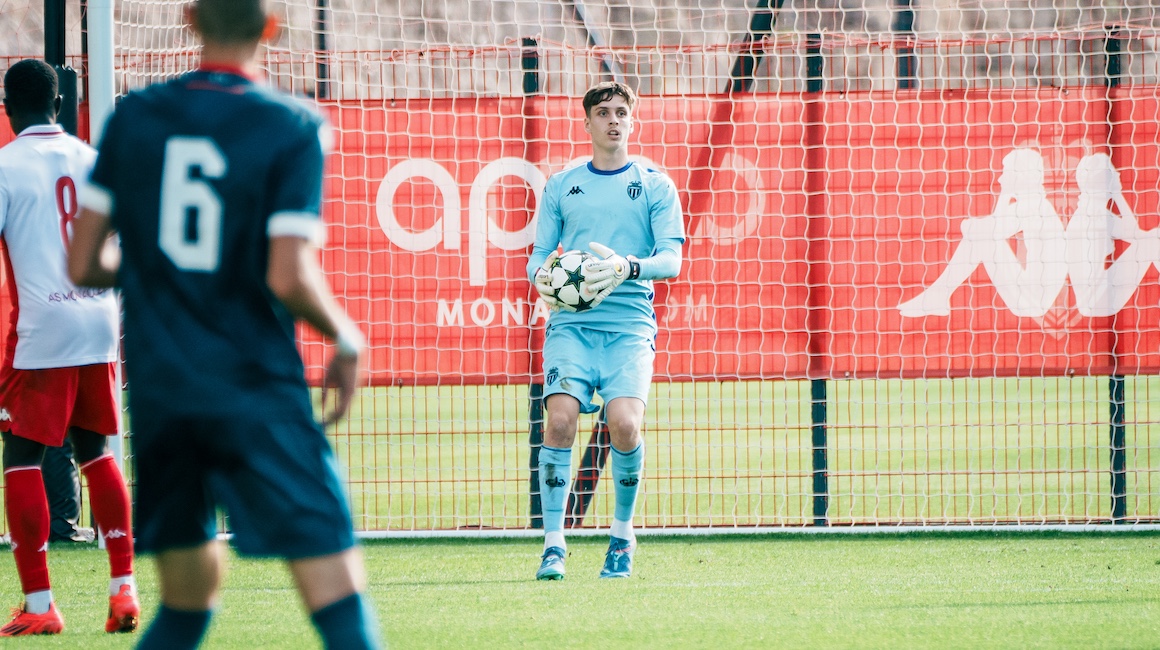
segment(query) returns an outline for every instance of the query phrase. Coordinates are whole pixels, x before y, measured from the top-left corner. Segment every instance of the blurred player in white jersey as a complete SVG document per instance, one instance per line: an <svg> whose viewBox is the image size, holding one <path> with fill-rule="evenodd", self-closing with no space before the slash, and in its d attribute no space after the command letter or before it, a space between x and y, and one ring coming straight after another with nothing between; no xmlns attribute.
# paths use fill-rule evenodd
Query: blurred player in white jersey
<svg viewBox="0 0 1160 650"><path fill-rule="evenodd" d="M56 72L43 61L25 60L14 64L5 75L5 109L16 139L0 150L0 230L12 280L14 319L0 373L0 436L3 440L5 504L16 565L25 599L24 605L0 631L0 636L61 633L64 623L51 592L46 554L49 535L49 510L40 468L47 447L59 447L68 434L88 485L93 512L107 548L111 572L109 613L106 632L130 632L137 628L139 611L134 580L130 501L125 482L106 441L118 432L115 368L119 331L117 305L111 290L80 290L68 280L65 265L70 223L78 211L77 188L88 177L96 152L54 123L60 105Z"/></svg>
<svg viewBox="0 0 1160 650"><path fill-rule="evenodd" d="M653 280L673 278L680 272L684 227L675 185L666 175L630 161L627 147L634 125L635 93L623 83L603 82L588 90L583 100L585 130L590 134L593 150L591 162L554 174L548 181L537 210L536 237L526 271L543 300L555 309L548 322L543 353L546 411L544 439L539 455L539 474L545 538L537 580L559 580L565 576L564 513L570 489L573 447L580 412L592 413L600 409L592 400L597 392L604 402L612 449L611 472L614 483L615 507L609 545L601 578L629 577L636 545L632 522L644 458L641 429L653 372L657 326L653 303ZM597 295L593 308L578 313L555 301L547 272L562 245L563 250L590 250L601 259L586 263L586 281Z"/></svg>

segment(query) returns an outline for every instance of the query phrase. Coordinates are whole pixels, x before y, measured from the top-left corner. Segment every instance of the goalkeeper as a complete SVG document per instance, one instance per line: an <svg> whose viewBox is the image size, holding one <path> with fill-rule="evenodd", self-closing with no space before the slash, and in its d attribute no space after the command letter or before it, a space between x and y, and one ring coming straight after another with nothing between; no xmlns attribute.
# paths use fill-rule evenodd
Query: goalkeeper
<svg viewBox="0 0 1160 650"><path fill-rule="evenodd" d="M633 109L637 98L630 88L618 82L603 82L589 89L583 98L584 128L590 135L593 149L591 161L553 175L547 183L537 210L536 238L526 271L543 300L555 310L548 322L543 355L546 410L543 445L539 454L539 476L545 538L537 580L561 580L565 575L566 543L563 532L565 508L570 490L573 446L580 412L597 412L593 397L598 392L604 403L611 442L611 468L615 492L615 509L610 541L601 578L629 577L636 544L632 522L644 458L641 429L653 371L657 325L653 304L653 280L676 277L680 269L683 222L675 185L665 174L629 161L628 141L634 126ZM590 250L600 258L584 263L585 281L594 295L593 308L579 313L555 299L546 274L560 248Z"/></svg>

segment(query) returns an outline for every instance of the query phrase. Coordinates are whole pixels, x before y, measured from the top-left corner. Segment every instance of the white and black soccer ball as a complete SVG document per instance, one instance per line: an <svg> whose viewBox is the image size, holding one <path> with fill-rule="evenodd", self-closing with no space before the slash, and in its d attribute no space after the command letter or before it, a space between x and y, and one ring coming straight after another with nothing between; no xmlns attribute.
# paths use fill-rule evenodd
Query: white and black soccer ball
<svg viewBox="0 0 1160 650"><path fill-rule="evenodd" d="M559 256L550 269L551 285L554 297L561 303L572 307L578 312L590 309L597 293L590 290L584 280L584 265L586 261L597 259L595 255L582 250L571 250L563 253Z"/></svg>

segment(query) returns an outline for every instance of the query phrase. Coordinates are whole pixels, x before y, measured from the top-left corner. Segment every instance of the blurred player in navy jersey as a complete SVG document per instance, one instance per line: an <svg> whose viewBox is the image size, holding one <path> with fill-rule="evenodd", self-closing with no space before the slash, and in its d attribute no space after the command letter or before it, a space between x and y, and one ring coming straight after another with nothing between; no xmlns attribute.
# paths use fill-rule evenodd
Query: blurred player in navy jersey
<svg viewBox="0 0 1160 650"><path fill-rule="evenodd" d="M237 551L243 555L285 558L314 625L327 648L377 648L378 626L367 598L361 550L356 546L349 507L323 427L343 417L356 391L364 338L328 290L316 252L325 232L320 216L324 148L328 145L329 128L315 110L258 82L256 58L260 41L276 35L278 25L260 0L200 0L187 6L187 21L203 45L199 69L124 97L105 128L91 182L83 192L68 268L75 282L85 286L118 286L123 298L125 351L136 475L137 550L157 556L162 606L141 640L140 648L195 648L202 640L217 602L224 565L222 545L216 541L215 509L227 511ZM338 391L335 403L317 424L293 330L300 318L338 345L326 368L325 386Z"/></svg>
<svg viewBox="0 0 1160 650"><path fill-rule="evenodd" d="M538 207L535 241L526 271L543 300L556 310L548 321L543 354L547 414L538 464L545 539L537 580L555 580L564 578L566 550L563 525L571 478L572 452L580 412L593 413L600 408L591 401L597 392L604 402L611 443L611 472L614 483L615 507L602 578L629 577L636 545L632 523L644 456L641 429L653 372L657 326L653 303L653 280L672 278L679 273L685 232L675 185L666 175L629 161L627 145L634 126L635 93L620 82L601 82L587 91L582 103L593 150L591 161L550 176ZM585 281L595 296L591 310L577 312L555 300L547 273L561 246L566 250L580 249L595 252L601 259L585 263Z"/></svg>
<svg viewBox="0 0 1160 650"><path fill-rule="evenodd" d="M26 603L0 631L0 637L60 633L65 625L50 587L47 554L50 531L49 509L41 467L48 447L61 447L67 434L88 484L93 511L106 543L111 571L108 632L135 631L140 611L134 581L130 498L125 482L106 441L118 432L115 368L119 332L116 301L111 291L80 290L68 280L65 263L69 220L77 214L77 187L86 181L96 152L54 123L60 106L57 75L44 61L26 60L14 64L5 74L5 108L16 139L0 150L0 229L13 291L13 323L0 373L0 436L3 440L5 505L13 552Z"/></svg>

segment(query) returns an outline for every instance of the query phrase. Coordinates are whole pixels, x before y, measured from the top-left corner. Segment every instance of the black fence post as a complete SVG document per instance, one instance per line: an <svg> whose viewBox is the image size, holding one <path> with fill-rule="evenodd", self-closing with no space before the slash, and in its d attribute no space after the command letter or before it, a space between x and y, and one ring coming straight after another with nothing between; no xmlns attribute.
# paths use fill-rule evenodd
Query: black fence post
<svg viewBox="0 0 1160 650"><path fill-rule="evenodd" d="M533 378L529 386L529 467L530 471L529 486L529 522L531 529L543 529L542 507L538 471L538 459L543 440L544 406L544 384L539 381L536 372L536 360L540 358L543 340L542 331L531 328L529 335L529 343L531 350L531 373ZM525 97L536 95L540 92L538 43L535 38L524 37L521 42L522 89ZM525 121L532 120L531 116L527 114L531 107L525 107ZM528 127L525 123L525 143L530 139ZM536 297L533 291L533 302Z"/></svg>
<svg viewBox="0 0 1160 650"><path fill-rule="evenodd" d="M521 43L522 47L521 54L522 87L524 95L533 95L540 93L538 43L536 38L523 37Z"/></svg>
<svg viewBox="0 0 1160 650"><path fill-rule="evenodd" d="M1105 40L1105 84L1109 87L1117 87L1121 85L1122 77L1122 47L1120 30L1115 28L1108 28Z"/></svg>
<svg viewBox="0 0 1160 650"><path fill-rule="evenodd" d="M529 444L530 448L529 461L530 476L529 483L529 507L530 527L534 529L543 529L541 494L538 473L538 457L543 441L543 424L544 420L543 397L544 384L536 382L532 382L529 387Z"/></svg>
<svg viewBox="0 0 1160 650"><path fill-rule="evenodd" d="M44 39L45 61L50 65L64 65L66 53L66 0L44 0Z"/></svg>
<svg viewBox="0 0 1160 650"><path fill-rule="evenodd" d="M1127 523L1126 428L1125 376L1114 371L1109 380L1110 418L1109 435L1111 507L1111 522L1118 524ZM1109 91L1121 85L1123 72L1122 61L1122 45L1120 31L1109 27L1105 41L1105 83ZM1118 319L1113 318L1113 364L1117 369L1120 356L1118 337L1119 329ZM1113 98L1109 92L1108 105L1109 143L1115 145L1115 121L1113 117Z"/></svg>
<svg viewBox="0 0 1160 650"><path fill-rule="evenodd" d="M66 65L66 37L67 33L65 0L44 0L44 40L45 62L52 66L57 73L62 100L60 109L56 120L67 133L77 135L78 108L79 104L78 87L78 76L75 70Z"/></svg>
<svg viewBox="0 0 1160 650"><path fill-rule="evenodd" d="M331 89L331 72L327 31L329 27L329 13L328 0L317 0L314 20L315 38L316 76L315 99L330 99L332 94Z"/></svg>
<svg viewBox="0 0 1160 650"><path fill-rule="evenodd" d="M1111 506L1113 523L1126 523L1127 500L1126 471L1125 383L1124 375L1112 375L1109 380L1110 416Z"/></svg>
<svg viewBox="0 0 1160 650"><path fill-rule="evenodd" d="M825 222L825 107L821 95L824 89L824 59L821 48L822 34L808 34L806 45L806 86L805 105L803 113L806 149L806 199L808 258L807 284L809 288L807 326L809 336L810 372L817 372L815 360L826 358L826 353L822 341L828 329L826 322L829 308L824 273L826 263L825 244L826 233ZM813 526L828 526L828 450L827 411L828 387L826 379L814 378L810 380L813 517Z"/></svg>
<svg viewBox="0 0 1160 650"><path fill-rule="evenodd" d="M896 47L896 65L897 87L901 89L911 89L917 87L917 60L914 50L914 13L912 7L912 0L895 0L896 11L894 15L893 33L904 42Z"/></svg>
<svg viewBox="0 0 1160 650"><path fill-rule="evenodd" d="M828 441L827 428L827 381L823 379L814 379L810 381L811 395L811 424L813 512L815 526L828 526L828 462L827 445Z"/></svg>

